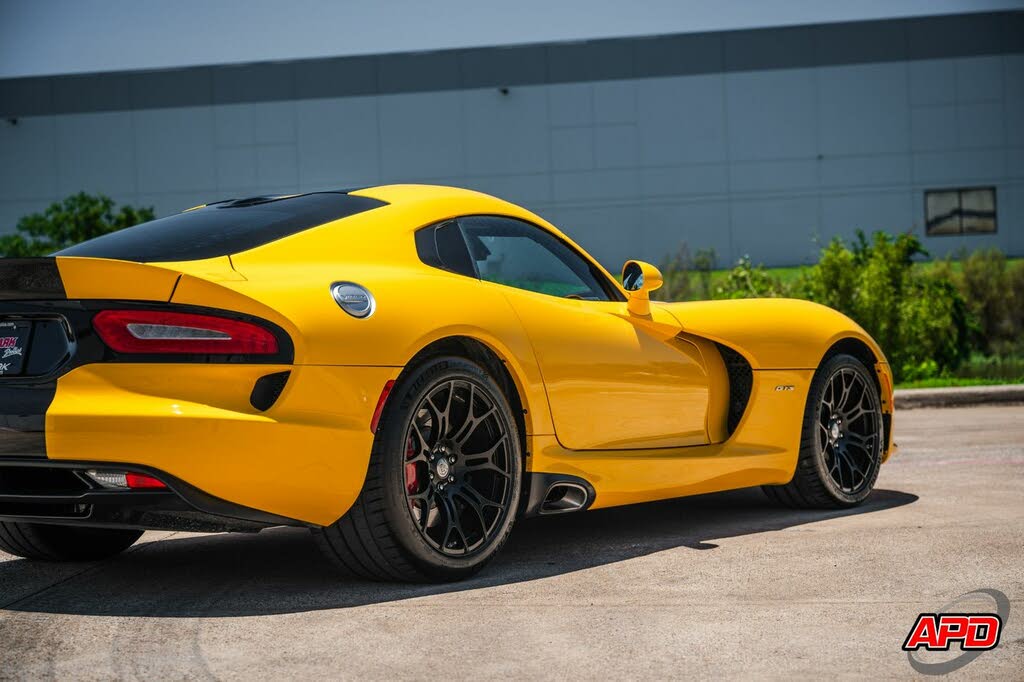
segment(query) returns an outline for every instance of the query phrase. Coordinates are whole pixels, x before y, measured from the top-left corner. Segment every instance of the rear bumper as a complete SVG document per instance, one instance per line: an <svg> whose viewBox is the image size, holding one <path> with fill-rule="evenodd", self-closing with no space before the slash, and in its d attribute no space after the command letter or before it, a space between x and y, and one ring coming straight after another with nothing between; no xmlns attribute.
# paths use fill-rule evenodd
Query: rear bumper
<svg viewBox="0 0 1024 682"><path fill-rule="evenodd" d="M277 516L217 499L168 474L143 465L127 464L125 469L148 474L164 482L167 488L162 490L114 490L102 488L85 474L87 470L110 468L110 464L93 462L57 462L32 458L0 458L0 521L15 521L101 527L202 532L255 532L267 527L282 525L305 525L295 520Z"/></svg>
<svg viewBox="0 0 1024 682"><path fill-rule="evenodd" d="M154 500L148 512L161 512L161 504L185 505L185 509L169 510L210 513L209 501L194 503L202 496L227 504L227 517L252 522L249 510L280 523L327 525L341 517L354 502L363 485L373 438L369 425L378 396L387 381L396 377L401 368L284 365L99 363L80 366L59 377L43 421L44 431L0 429L0 465L31 460L47 464L106 466L117 464L153 474L170 485L173 499ZM288 370L291 375L277 399L265 412L255 408L250 397L260 377ZM115 503L144 502L136 493L106 493L126 496L93 503L93 524L103 519L102 514L117 507ZM137 508L105 520L137 527L158 527ZM46 451L39 450L42 435Z"/></svg>

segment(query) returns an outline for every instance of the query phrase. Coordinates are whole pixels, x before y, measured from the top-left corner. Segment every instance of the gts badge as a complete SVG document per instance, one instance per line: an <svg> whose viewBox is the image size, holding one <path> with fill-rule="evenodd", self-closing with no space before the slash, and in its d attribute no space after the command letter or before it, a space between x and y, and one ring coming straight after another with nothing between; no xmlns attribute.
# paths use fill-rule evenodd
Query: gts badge
<svg viewBox="0 0 1024 682"><path fill-rule="evenodd" d="M791 392L795 390L793 385L777 385L774 390L777 392Z"/></svg>

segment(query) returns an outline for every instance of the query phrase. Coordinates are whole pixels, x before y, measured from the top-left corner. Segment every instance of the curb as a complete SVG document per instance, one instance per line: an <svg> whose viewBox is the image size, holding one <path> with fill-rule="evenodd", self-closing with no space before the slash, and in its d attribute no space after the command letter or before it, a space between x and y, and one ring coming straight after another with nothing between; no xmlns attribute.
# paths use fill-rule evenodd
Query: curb
<svg viewBox="0 0 1024 682"><path fill-rule="evenodd" d="M1016 403L1024 403L1024 384L1007 385L911 389L899 389L895 391L895 408L902 410L931 407L953 407L977 405Z"/></svg>

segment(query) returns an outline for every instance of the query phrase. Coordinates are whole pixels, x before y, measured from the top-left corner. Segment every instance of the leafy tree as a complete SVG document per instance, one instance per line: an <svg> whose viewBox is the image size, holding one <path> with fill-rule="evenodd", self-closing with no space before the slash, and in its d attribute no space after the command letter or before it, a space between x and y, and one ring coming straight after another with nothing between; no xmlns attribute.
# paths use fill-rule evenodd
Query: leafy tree
<svg viewBox="0 0 1024 682"><path fill-rule="evenodd" d="M19 220L16 227L16 233L0 237L0 257L30 257L46 255L86 240L154 219L154 210L150 207L140 208L124 205L115 210L115 202L109 197L81 192L51 205L42 212L28 215Z"/></svg>

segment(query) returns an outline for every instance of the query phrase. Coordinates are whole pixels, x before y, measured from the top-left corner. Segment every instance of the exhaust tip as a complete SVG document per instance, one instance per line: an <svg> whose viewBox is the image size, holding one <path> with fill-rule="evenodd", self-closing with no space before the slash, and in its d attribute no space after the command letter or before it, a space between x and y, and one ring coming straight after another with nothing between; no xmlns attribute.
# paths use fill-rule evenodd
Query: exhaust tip
<svg viewBox="0 0 1024 682"><path fill-rule="evenodd" d="M566 482L558 482L551 485L548 489L538 512L543 515L573 512L585 508L589 499L589 493L582 485Z"/></svg>

